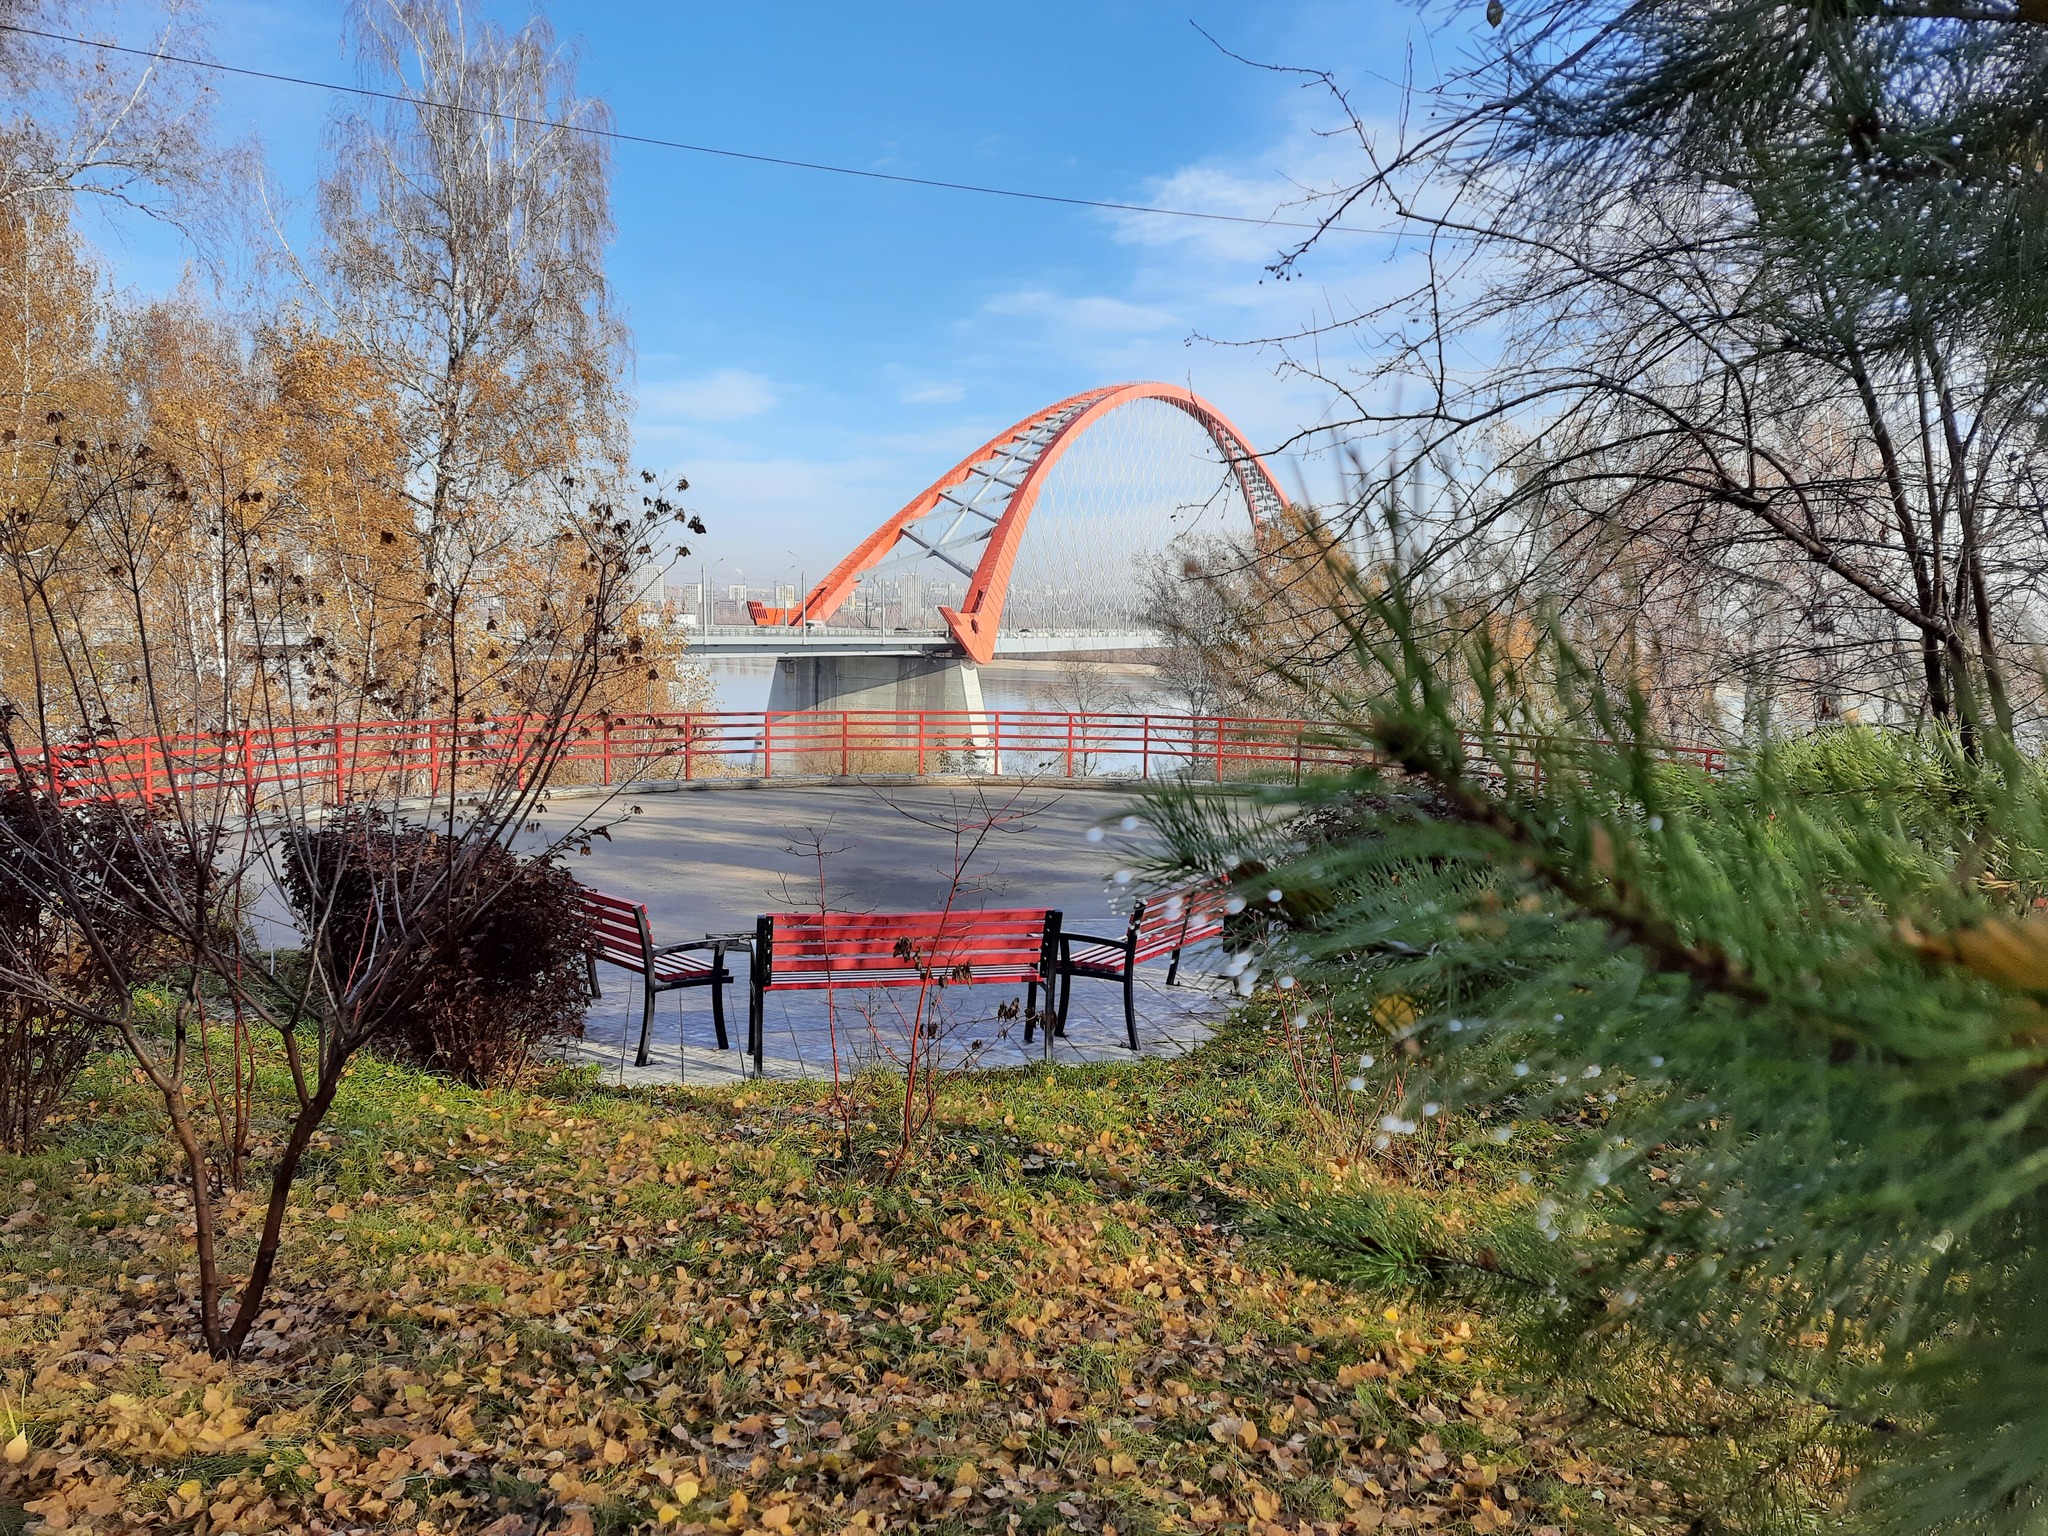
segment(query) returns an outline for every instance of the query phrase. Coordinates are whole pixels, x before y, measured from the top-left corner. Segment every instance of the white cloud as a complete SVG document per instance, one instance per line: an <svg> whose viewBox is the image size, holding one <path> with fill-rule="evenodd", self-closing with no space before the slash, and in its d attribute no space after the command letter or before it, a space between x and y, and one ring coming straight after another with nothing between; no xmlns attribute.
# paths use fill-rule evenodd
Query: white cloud
<svg viewBox="0 0 2048 1536"><path fill-rule="evenodd" d="M1295 335L1388 301L1411 285L1416 273L1386 237L1329 236L1310 256L1303 282L1273 282L1264 269L1294 234L1271 227L1116 216L1101 260L1081 274L1045 272L1012 282L935 331L946 355L881 368L882 399L921 409L839 430L829 408L796 439L781 418L717 429L745 414L731 407L748 393L725 380L747 379L764 412L776 399L769 381L731 369L647 395L640 431L656 425L687 446L693 496L715 528L708 549L752 581L812 578L965 453L1026 410L1087 387L1128 379L1158 379L1187 386L1216 404L1259 449L1270 449L1347 413L1335 389L1284 366L1281 352L1269 346L1214 344ZM1144 200L1262 218L1300 219L1305 211L1280 206L1358 174L1358 147L1322 136L1304 119L1242 155L1184 165L1145 190ZM1298 444L1271 464L1286 491L1323 502L1343 494L1343 458L1327 442ZM1341 329L1296 345L1296 358L1340 378L1373 362L1370 337ZM679 403L701 404L707 391L716 410L688 418ZM1033 378L1044 398L1019 398L1020 385Z"/></svg>
<svg viewBox="0 0 2048 1536"><path fill-rule="evenodd" d="M1189 164L1148 182L1139 201L1256 222L1184 219L1129 213L1111 215L1116 237L1123 244L1151 247L1194 246L1216 257L1258 269L1310 236L1319 218L1338 211L1338 199L1361 180L1369 168L1357 137L1349 131L1330 132L1336 122L1302 114L1273 141L1253 152ZM1343 223L1351 232L1323 233L1318 243L1335 258L1379 248L1374 207L1361 202L1344 211ZM1379 142L1398 130L1395 123L1370 121L1366 129Z"/></svg>
<svg viewBox="0 0 2048 1536"><path fill-rule="evenodd" d="M1036 317L1069 333L1129 335L1160 332L1180 325L1179 317L1170 310L1103 295L1065 295L1042 289L1025 289L999 295L983 304L984 312L990 315Z"/></svg>
<svg viewBox="0 0 2048 1536"><path fill-rule="evenodd" d="M1275 279L1268 266L1306 234L1280 225L1312 219L1328 203L1313 200L1355 182L1366 167L1356 138L1323 132L1330 124L1303 114L1261 145L1177 168L1144 187L1141 201L1273 222L1235 224L1117 214L1107 222L1128 263L1107 262L1078 281L1046 281L1000 293L955 326L963 345L998 368L1010 357L1056 365L1076 389L1113 380L1154 378L1186 385L1215 403L1259 446L1296 445L1274 468L1291 492L1299 487L1319 499L1339 493L1342 467L1327 442L1302 442L1302 434L1353 414L1337 389L1312 374L1352 387L1377 359L1369 329L1343 323L1399 299L1421 276L1409 252L1384 233L1329 233L1319 240L1289 282ZM1346 221L1361 227L1372 214L1362 208Z"/></svg>
<svg viewBox="0 0 2048 1536"><path fill-rule="evenodd" d="M806 573L813 581L941 471L949 460L925 472L922 457L836 453L829 443L815 459L781 456L771 451L693 458L689 464L690 503L710 524L710 536L700 541L706 562L725 564L727 582L740 570L748 581L795 580Z"/></svg>
<svg viewBox="0 0 2048 1536"><path fill-rule="evenodd" d="M693 378L644 384L639 391L639 422L642 433L689 428L696 423L740 421L762 415L779 405L779 396L771 380L745 369L725 368Z"/></svg>

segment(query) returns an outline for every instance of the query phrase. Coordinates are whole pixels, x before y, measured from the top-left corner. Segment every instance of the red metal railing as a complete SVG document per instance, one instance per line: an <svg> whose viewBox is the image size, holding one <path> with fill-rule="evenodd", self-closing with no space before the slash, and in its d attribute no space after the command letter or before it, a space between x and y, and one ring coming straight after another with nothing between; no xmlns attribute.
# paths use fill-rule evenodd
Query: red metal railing
<svg viewBox="0 0 2048 1536"><path fill-rule="evenodd" d="M550 781L558 785L728 778L972 772L1034 777L1298 781L1305 774L1370 761L1371 752L1339 742L1329 728L1298 720L1156 714L990 710L916 711L697 712L595 716L576 721ZM210 791L240 794L254 804L285 790L320 790L331 801L368 796L435 796L507 772L525 774L546 748L534 717L510 716L471 722L440 720L337 723L93 742L61 748L24 766L67 800L110 798L151 804L168 794ZM1676 747L1663 755L1719 773L1725 754L1714 748Z"/></svg>

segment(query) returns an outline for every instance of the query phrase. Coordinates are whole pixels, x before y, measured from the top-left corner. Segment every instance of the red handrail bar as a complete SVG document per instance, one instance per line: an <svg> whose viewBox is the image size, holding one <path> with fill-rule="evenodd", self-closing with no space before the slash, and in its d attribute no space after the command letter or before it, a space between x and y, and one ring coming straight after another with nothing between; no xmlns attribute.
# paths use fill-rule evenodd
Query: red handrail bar
<svg viewBox="0 0 2048 1536"><path fill-rule="evenodd" d="M998 774L1007 755L1029 772L1056 768L1075 777L1083 759L1125 758L1144 780L1178 765L1222 782L1231 768L1299 778L1317 769L1343 767L1370 757L1368 750L1317 737L1318 726L1301 719L1042 710L926 711L848 710L804 712L722 711L612 713L576 722L556 766L570 777L585 771L602 784L616 784L673 761L684 779L752 773L771 779L778 750L800 775L834 765L842 775L858 771L870 753L924 775L936 757L963 750ZM493 767L525 775L537 743L534 716L506 716L466 722L451 720L324 722L230 733L194 733L67 744L24 760L23 769L66 799L109 798L144 803L191 789L236 790L252 801L268 788L333 786L338 801L360 784L396 795L415 784L423 767L432 796L450 789L445 773ZM1499 736L1492 743L1510 762L1527 761L1538 746L1605 746L1594 740ZM1725 770L1726 754L1720 748L1684 744L1660 748L1660 756L1714 773ZM1482 739L1467 735L1467 750L1478 750Z"/></svg>

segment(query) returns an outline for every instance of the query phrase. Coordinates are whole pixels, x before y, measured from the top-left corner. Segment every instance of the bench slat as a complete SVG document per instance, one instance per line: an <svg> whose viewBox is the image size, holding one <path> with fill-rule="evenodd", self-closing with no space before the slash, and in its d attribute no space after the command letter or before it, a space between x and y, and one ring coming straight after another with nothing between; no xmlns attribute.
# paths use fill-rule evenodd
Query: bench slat
<svg viewBox="0 0 2048 1536"><path fill-rule="evenodd" d="M1149 900L1141 917L1135 949L1138 962L1156 958L1222 933L1228 891L1219 883L1165 894Z"/></svg>
<svg viewBox="0 0 2048 1536"><path fill-rule="evenodd" d="M926 981L917 964L908 963L899 946L907 940L935 981L950 981L952 973L965 967L969 983L1040 980L1048 916L1047 909L1003 909L979 912L883 914L770 914L771 941L764 990L811 988L842 983L863 986L911 986Z"/></svg>
<svg viewBox="0 0 2048 1536"><path fill-rule="evenodd" d="M893 970L832 968L804 972L786 977L776 974L765 985L763 991L794 990L814 990L833 985L852 987L905 987L923 985L926 979L917 972L902 968ZM999 969L973 969L968 984L1024 983L1042 979L1035 964L1027 967L1007 967ZM934 976L933 985L959 984Z"/></svg>

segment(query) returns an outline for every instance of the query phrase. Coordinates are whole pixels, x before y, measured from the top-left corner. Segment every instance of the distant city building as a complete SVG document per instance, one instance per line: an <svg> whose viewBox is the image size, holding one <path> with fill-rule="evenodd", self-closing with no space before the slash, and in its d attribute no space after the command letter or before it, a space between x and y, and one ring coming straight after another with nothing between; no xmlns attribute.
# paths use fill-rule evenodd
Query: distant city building
<svg viewBox="0 0 2048 1536"><path fill-rule="evenodd" d="M665 573L662 567L650 564L641 567L633 573L631 580L631 601L637 605L650 606L659 604L664 596L663 580Z"/></svg>

